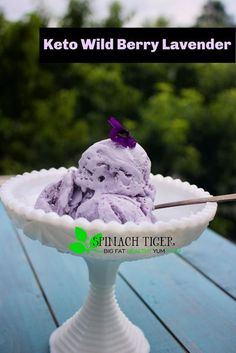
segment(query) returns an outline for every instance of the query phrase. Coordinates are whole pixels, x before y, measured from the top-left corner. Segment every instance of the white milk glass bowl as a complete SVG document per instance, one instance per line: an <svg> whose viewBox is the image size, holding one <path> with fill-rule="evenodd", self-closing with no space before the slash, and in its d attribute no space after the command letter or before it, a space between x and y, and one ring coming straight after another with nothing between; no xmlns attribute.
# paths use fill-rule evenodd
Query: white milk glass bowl
<svg viewBox="0 0 236 353"><path fill-rule="evenodd" d="M217 209L217 203L210 203L161 209L154 211L158 220L155 224L144 222L138 225L131 222L120 224L114 221L105 223L101 220L88 221L84 218L73 219L69 216L58 216L55 212L46 213L42 210L34 209L35 201L41 192L49 183L56 182L68 171L64 168L46 170L35 171L14 177L7 181L0 190L1 200L14 225L32 239L39 240L42 244L53 247L60 251L83 257L88 265L90 285L90 290L85 304L69 319L60 327L53 332L50 338L50 353L150 353L150 346L142 331L132 323L128 319L120 309L114 294L116 276L119 265L124 261L137 260L168 253L169 248L178 249L187 245L199 237L214 217ZM96 250L81 254L77 254L69 250L68 245L75 241L75 227L80 227L86 231L89 239L96 233L101 233L105 237L137 237L140 241L134 252L130 252L128 246L123 253L116 250L106 253L103 246ZM209 196L209 193L194 185L167 177L159 175L151 176L151 180L157 190L155 204ZM154 250L150 240L161 238L168 237L172 239L171 245L158 247ZM144 240L146 236L149 240L147 245Z"/></svg>

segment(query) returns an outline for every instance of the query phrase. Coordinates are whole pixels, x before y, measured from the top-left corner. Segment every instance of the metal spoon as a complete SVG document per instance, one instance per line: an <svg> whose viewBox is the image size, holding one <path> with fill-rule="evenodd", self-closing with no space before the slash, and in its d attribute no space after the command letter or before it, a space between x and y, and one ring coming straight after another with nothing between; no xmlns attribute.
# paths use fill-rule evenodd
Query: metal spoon
<svg viewBox="0 0 236 353"><path fill-rule="evenodd" d="M200 204L208 202L216 202L220 203L225 202L229 202L236 201L236 193L232 194L230 194L215 196L211 196L203 198L197 198L193 199L185 200L178 201L165 203L161 204L158 204L154 206L154 209L158 209L170 207L181 206L191 205L196 204Z"/></svg>

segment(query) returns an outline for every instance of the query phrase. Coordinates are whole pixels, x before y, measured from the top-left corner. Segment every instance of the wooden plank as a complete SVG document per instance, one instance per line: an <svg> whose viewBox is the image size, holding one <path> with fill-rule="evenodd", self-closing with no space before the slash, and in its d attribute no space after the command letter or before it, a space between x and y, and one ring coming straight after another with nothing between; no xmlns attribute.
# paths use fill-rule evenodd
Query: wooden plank
<svg viewBox="0 0 236 353"><path fill-rule="evenodd" d="M17 237L3 208L0 204L0 353L48 353L48 342L50 334L56 327L31 269Z"/></svg>
<svg viewBox="0 0 236 353"><path fill-rule="evenodd" d="M60 324L74 314L83 303L87 295L88 287L88 275L86 266L84 261L80 258L65 254L61 254L54 249L43 246L37 241L33 241L23 235L20 235L23 243L36 271L55 315ZM131 321L142 328L151 345L151 353L164 353L187 352L181 346L164 327L123 280L118 277L117 286L117 296L119 304Z"/></svg>
<svg viewBox="0 0 236 353"><path fill-rule="evenodd" d="M131 263L122 264L121 268L121 272L137 292L144 298L146 302L176 335L188 350L192 353L220 353L224 352L231 353L236 353L236 308L235 301L183 260L174 254L170 254L157 259L153 259Z"/></svg>
<svg viewBox="0 0 236 353"><path fill-rule="evenodd" d="M236 299L236 246L230 241L226 239L209 229L207 229L200 238L189 246L185 248L181 249L180 257L181 256L196 267L201 271L219 286L222 288L234 298Z"/></svg>

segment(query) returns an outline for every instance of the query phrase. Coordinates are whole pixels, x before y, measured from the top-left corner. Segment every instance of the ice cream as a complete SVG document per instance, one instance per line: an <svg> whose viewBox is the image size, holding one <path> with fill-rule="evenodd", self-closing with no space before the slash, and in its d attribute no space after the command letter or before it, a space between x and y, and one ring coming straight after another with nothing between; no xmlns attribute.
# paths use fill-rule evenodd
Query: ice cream
<svg viewBox="0 0 236 353"><path fill-rule="evenodd" d="M39 196L34 207L42 209L46 212L53 211L60 215L69 215L74 219L83 217L90 221L96 219L100 219L105 222L114 221L121 223L132 221L138 224L143 221L155 222L155 218L152 212L155 193L154 187L150 181L150 169L151 165L150 160L142 147L137 142L134 147L125 146L111 139L107 139L98 142L89 147L82 155L78 165L78 169L70 169L59 182L50 185L45 188Z"/></svg>

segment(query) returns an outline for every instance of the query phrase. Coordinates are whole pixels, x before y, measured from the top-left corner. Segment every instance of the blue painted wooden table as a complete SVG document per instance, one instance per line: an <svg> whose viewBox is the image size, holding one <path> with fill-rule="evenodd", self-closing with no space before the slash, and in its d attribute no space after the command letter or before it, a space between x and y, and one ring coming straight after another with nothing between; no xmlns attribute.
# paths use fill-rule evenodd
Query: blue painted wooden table
<svg viewBox="0 0 236 353"><path fill-rule="evenodd" d="M151 353L175 353L180 352L203 353L236 353L236 246L208 229L198 240L182 250L181 254L171 254L157 258L126 263L121 266L117 282L117 295L119 304L130 320L142 328L151 345ZM0 204L0 353L49 353L48 342L51 332L73 314L82 304L86 297L88 289L88 273L84 262L80 258L60 253L53 249L43 246L37 241L33 241L23 235L18 235Z"/></svg>

